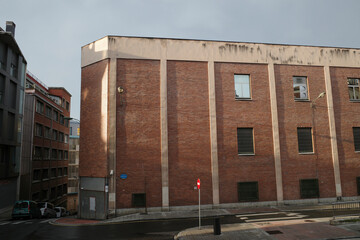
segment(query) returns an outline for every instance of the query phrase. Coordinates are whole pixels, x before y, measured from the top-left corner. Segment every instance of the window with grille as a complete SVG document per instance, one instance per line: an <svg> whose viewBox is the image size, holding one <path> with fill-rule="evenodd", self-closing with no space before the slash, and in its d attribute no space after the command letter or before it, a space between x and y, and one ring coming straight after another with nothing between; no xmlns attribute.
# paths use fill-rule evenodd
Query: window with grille
<svg viewBox="0 0 360 240"><path fill-rule="evenodd" d="M360 83L359 85L360 79L358 78L349 78L347 81L348 87L349 99L355 101L356 101L360 100L360 90L359 92Z"/></svg>
<svg viewBox="0 0 360 240"><path fill-rule="evenodd" d="M354 145L355 151L360 151L360 127L353 127L353 133L354 141Z"/></svg>
<svg viewBox="0 0 360 240"><path fill-rule="evenodd" d="M258 182L238 182L238 201L255 201L259 200L258 193Z"/></svg>
<svg viewBox="0 0 360 240"><path fill-rule="evenodd" d="M313 153L312 134L312 129L310 128L297 128L298 140L298 149L299 153Z"/></svg>
<svg viewBox="0 0 360 240"><path fill-rule="evenodd" d="M253 137L253 128L238 128L237 131L238 149L238 154L242 155L253 154L254 154Z"/></svg>
<svg viewBox="0 0 360 240"><path fill-rule="evenodd" d="M234 76L235 94L235 98L238 99L249 99L251 98L250 89L250 75L245 75L235 74Z"/></svg>
<svg viewBox="0 0 360 240"><path fill-rule="evenodd" d="M319 190L318 179L303 179L301 180L300 181L300 192L301 198L319 198Z"/></svg>
<svg viewBox="0 0 360 240"><path fill-rule="evenodd" d="M307 77L302 77L294 76L293 79L293 83L294 99L297 100L308 100L308 94L307 81Z"/></svg>
<svg viewBox="0 0 360 240"><path fill-rule="evenodd" d="M133 207L145 207L146 205L146 194L144 193L134 193L136 194L132 194L132 203Z"/></svg>

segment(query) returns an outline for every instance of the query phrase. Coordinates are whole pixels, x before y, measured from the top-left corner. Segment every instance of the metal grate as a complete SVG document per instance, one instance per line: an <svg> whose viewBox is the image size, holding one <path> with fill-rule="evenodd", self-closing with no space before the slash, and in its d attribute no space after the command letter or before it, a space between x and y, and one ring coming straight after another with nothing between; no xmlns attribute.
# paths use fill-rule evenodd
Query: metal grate
<svg viewBox="0 0 360 240"><path fill-rule="evenodd" d="M319 196L319 190L318 179L304 179L300 180L300 190L301 198L318 198Z"/></svg>
<svg viewBox="0 0 360 240"><path fill-rule="evenodd" d="M239 182L238 185L238 200L241 201L255 201L259 200L258 193L258 182Z"/></svg>
<svg viewBox="0 0 360 240"><path fill-rule="evenodd" d="M132 199L133 207L145 207L146 205L146 194L144 193L136 193L132 195Z"/></svg>
<svg viewBox="0 0 360 240"><path fill-rule="evenodd" d="M238 128L237 131L238 149L238 154L252 154L254 153L253 142L253 129L251 128Z"/></svg>

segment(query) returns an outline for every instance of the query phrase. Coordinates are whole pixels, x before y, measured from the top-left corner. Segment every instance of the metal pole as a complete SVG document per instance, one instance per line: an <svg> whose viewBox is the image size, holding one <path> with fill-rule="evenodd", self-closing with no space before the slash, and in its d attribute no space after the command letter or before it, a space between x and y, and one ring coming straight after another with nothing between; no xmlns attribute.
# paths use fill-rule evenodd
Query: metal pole
<svg viewBox="0 0 360 240"><path fill-rule="evenodd" d="M200 187L199 189L199 229L201 229L201 219L200 206Z"/></svg>

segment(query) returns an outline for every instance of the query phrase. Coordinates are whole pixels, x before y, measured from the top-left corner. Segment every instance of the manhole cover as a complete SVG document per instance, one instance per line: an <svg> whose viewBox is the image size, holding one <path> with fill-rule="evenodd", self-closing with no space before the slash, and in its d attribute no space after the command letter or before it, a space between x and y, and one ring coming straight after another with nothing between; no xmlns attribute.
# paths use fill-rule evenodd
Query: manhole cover
<svg viewBox="0 0 360 240"><path fill-rule="evenodd" d="M278 230L273 230L269 231L266 231L267 233L271 235L278 234L284 234L280 231Z"/></svg>

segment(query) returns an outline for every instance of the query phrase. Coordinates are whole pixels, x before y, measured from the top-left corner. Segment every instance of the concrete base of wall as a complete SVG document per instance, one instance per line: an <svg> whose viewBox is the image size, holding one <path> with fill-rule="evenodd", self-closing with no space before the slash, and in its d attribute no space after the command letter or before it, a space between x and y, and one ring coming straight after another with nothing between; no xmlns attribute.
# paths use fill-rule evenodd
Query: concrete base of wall
<svg viewBox="0 0 360 240"><path fill-rule="evenodd" d="M332 198L327 198L309 199L289 200L285 200L280 202L276 201L256 202L227 203L214 205L208 204L210 205L201 205L201 210L220 209L231 209L235 208L258 207L273 207L287 205L310 205L327 204L332 203L338 201L336 197ZM116 209L116 215L119 216L137 213L155 212L178 211L194 211L198 210L198 205L191 205L187 206L176 206L170 207L165 209L160 207L140 208L136 208ZM339 201L351 201L360 200L360 196L356 196L352 197L344 197Z"/></svg>

